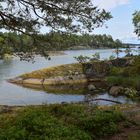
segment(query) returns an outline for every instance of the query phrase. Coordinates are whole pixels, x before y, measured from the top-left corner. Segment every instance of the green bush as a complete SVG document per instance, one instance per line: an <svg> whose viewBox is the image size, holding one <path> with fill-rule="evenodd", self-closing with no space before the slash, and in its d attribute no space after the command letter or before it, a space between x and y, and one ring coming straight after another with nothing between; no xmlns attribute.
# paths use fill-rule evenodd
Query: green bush
<svg viewBox="0 0 140 140"><path fill-rule="evenodd" d="M111 75L115 76L122 75L124 71L124 68L118 67L112 67L110 71L110 75Z"/></svg>
<svg viewBox="0 0 140 140"><path fill-rule="evenodd" d="M119 122L124 121L125 119L122 114L114 110L110 111L107 111L97 110L93 107L91 107L83 105L52 105L48 106L44 105L46 106L36 107L28 107L22 111L16 113L13 117L9 116L9 117L5 116L0 118L0 140L91 140L100 138L106 136L113 135L114 133L118 132L118 128Z"/></svg>
<svg viewBox="0 0 140 140"><path fill-rule="evenodd" d="M133 99L133 98L137 97L137 91L134 89L130 88L126 88L125 91L125 95Z"/></svg>
<svg viewBox="0 0 140 140"><path fill-rule="evenodd" d="M90 58L91 57L81 55L77 57L74 57L76 61L80 62L78 63L83 63L87 62Z"/></svg>
<svg viewBox="0 0 140 140"><path fill-rule="evenodd" d="M67 140L84 139L82 140L87 139L87 140L91 139L89 135L85 132L79 129L73 125L66 126L65 124L56 118L50 115L48 111L44 108L39 108L35 109L29 109L25 110L25 112L20 113L17 117L13 119L13 121L8 122L4 128L0 129L0 140L12 140L10 139L16 140L20 140L18 139L25 140Z"/></svg>
<svg viewBox="0 0 140 140"><path fill-rule="evenodd" d="M91 59L99 60L100 58L100 53L99 52L95 52L97 53L93 54Z"/></svg>
<svg viewBox="0 0 140 140"><path fill-rule="evenodd" d="M113 67L111 68L109 76L107 78L107 82L112 85L121 85L126 87L130 87L136 89L136 90L140 90L140 56L135 56L134 58L134 62L132 59L133 63L129 66L125 67Z"/></svg>
<svg viewBox="0 0 140 140"><path fill-rule="evenodd" d="M123 74L127 76L135 76L140 75L140 56L135 56L134 59L134 61L132 65L125 68Z"/></svg>
<svg viewBox="0 0 140 140"><path fill-rule="evenodd" d="M121 76L117 75L119 76L111 76L107 77L107 82L112 85L120 85L126 87L131 87L135 89L140 90L140 76L139 75L137 76L130 77L126 77L119 75Z"/></svg>

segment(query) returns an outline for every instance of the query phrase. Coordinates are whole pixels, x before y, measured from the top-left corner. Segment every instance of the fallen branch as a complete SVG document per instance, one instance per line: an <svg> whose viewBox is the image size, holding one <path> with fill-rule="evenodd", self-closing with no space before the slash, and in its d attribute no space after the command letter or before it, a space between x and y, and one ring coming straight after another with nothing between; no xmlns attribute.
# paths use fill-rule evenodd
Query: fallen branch
<svg viewBox="0 0 140 140"><path fill-rule="evenodd" d="M95 99L88 100L85 102L89 102L101 100L111 102L119 104L123 104L121 102L112 100L100 98Z"/></svg>

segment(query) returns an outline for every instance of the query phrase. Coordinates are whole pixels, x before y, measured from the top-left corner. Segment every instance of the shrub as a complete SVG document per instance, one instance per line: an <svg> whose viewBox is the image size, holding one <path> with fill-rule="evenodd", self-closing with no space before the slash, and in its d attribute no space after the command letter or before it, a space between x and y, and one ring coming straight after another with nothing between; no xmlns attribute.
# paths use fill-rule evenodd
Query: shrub
<svg viewBox="0 0 140 140"><path fill-rule="evenodd" d="M134 89L130 88L126 88L125 91L125 95L131 98L135 98L137 95L137 91Z"/></svg>
<svg viewBox="0 0 140 140"><path fill-rule="evenodd" d="M140 90L140 56L136 56L132 59L134 59L134 61L130 66L124 67L112 67L110 71L110 76L107 77L107 80L109 84L114 85L121 85L126 87L130 87L136 89L136 90Z"/></svg>
<svg viewBox="0 0 140 140"><path fill-rule="evenodd" d="M108 76L107 78L107 82L112 85L121 85L125 87L131 87L137 90L140 90L140 76L138 75L139 76L130 77L126 77L119 75L121 76L117 75L119 76Z"/></svg>
<svg viewBox="0 0 140 140"><path fill-rule="evenodd" d="M100 53L99 52L95 52L97 53L93 54L91 59L99 60L100 58Z"/></svg>
<svg viewBox="0 0 140 140"><path fill-rule="evenodd" d="M25 140L91 140L100 138L106 136L112 135L117 132L118 132L118 126L120 122L125 120L124 116L119 112L115 110L105 111L101 110L97 110L93 107L91 107L84 105L49 105L51 106L43 105L45 106L35 107L26 107L24 110L17 113L12 117L10 116L6 116L2 118L0 118L0 140L20 140L18 139Z"/></svg>
<svg viewBox="0 0 140 140"><path fill-rule="evenodd" d="M110 71L110 75L116 76L119 75L119 76L123 74L124 70L124 68L120 67L112 67Z"/></svg>
<svg viewBox="0 0 140 140"><path fill-rule="evenodd" d="M79 55L81 56L75 57L74 57L79 63L83 63L87 62L90 58L87 56Z"/></svg>

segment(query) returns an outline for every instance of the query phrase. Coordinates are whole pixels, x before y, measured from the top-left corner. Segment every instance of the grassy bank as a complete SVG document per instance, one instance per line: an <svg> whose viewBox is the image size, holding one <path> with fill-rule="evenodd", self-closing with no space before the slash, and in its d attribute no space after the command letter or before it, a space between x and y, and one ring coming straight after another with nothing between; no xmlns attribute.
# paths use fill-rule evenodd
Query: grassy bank
<svg viewBox="0 0 140 140"><path fill-rule="evenodd" d="M74 63L76 64L69 64L53 67L47 68L31 72L32 73L27 73L20 76L20 77L24 79L25 77L25 79L28 78L40 78L38 79L43 78L47 78L59 76L66 76L70 74L70 73L79 72L77 73L82 74L83 72L82 65L78 63Z"/></svg>
<svg viewBox="0 0 140 140"><path fill-rule="evenodd" d="M132 65L124 67L112 67L109 75L107 78L108 83L112 85L120 85L125 87L129 87L133 88L137 90L140 90L140 56L136 56L135 58L134 56L134 63L133 61Z"/></svg>
<svg viewBox="0 0 140 140"><path fill-rule="evenodd" d="M44 78L48 79L46 78L53 78L59 76L66 77L64 76L69 76L80 75L84 74L85 75L89 75L89 74L93 76L94 74L94 77L98 77L96 76L101 75L105 73L105 75L107 74L110 68L108 63L105 61L99 61L94 60L94 61L82 63L76 63L68 64L52 67L47 68L31 72L32 73L27 73L20 76L19 77L27 79L30 78L37 78L39 79Z"/></svg>
<svg viewBox="0 0 140 140"><path fill-rule="evenodd" d="M110 136L119 132L122 127L122 125L128 124L128 121L124 115L118 111L113 109L106 110L104 109L98 109L95 107L88 106L84 105L80 105L71 104L67 105L52 105L46 106L48 105L33 107L26 107L14 112L15 113L9 113L0 115L0 140L20 140L18 139L27 140L91 140L109 137Z"/></svg>

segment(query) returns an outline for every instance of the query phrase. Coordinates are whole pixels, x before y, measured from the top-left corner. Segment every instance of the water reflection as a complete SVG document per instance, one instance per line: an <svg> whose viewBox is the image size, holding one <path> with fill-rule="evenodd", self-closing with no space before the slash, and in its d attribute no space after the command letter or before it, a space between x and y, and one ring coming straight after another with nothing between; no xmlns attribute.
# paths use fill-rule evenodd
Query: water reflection
<svg viewBox="0 0 140 140"><path fill-rule="evenodd" d="M90 91L87 84L65 85L54 85L50 86L36 85L29 85L23 84L25 85L19 85L22 86L25 88L29 88L36 91L43 91L47 93L47 94L50 93L50 96L53 92L53 95L64 97L63 96L73 97L72 96L79 99L80 96L82 100L78 101L77 99L76 102L92 104L101 105L106 105L123 104L132 104L136 103L134 102L130 99L125 96L122 96L114 97L110 95L109 95L107 91L103 91L101 87L98 88L101 90L96 90ZM65 102L74 102L75 100L70 101L70 100L68 101L62 101Z"/></svg>
<svg viewBox="0 0 140 140"><path fill-rule="evenodd" d="M11 70L13 66L13 60L9 59L5 59L7 60L0 60L0 85L2 81L3 83L3 80L6 78L4 77L9 77L11 73Z"/></svg>

